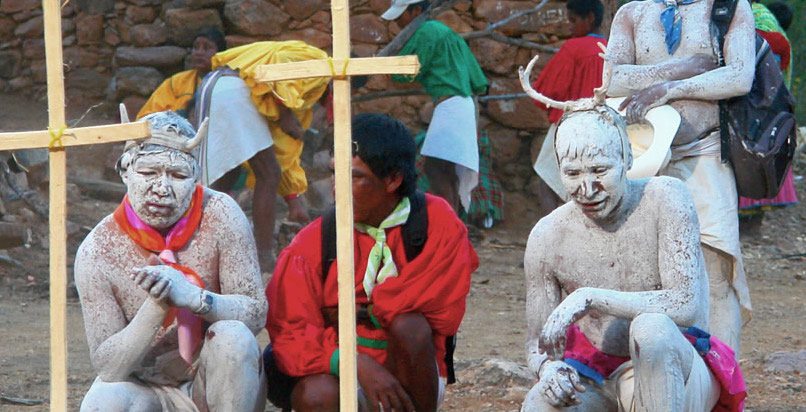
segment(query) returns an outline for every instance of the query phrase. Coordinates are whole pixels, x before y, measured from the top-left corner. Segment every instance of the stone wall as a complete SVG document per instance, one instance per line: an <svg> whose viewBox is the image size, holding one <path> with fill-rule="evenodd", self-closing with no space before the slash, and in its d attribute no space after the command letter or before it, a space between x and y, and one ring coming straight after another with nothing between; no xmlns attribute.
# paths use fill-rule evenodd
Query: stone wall
<svg viewBox="0 0 806 412"><path fill-rule="evenodd" d="M215 26L225 30L229 47L260 40L300 39L327 50L331 46L329 1L322 0L70 0L63 9L62 18L65 69L68 103L77 98L126 102L134 113L164 78L182 69L195 32L201 27ZM526 99L489 102L482 110L481 125L489 134L493 145L494 167L511 199L522 204L534 184L531 162L547 125L546 115ZM42 91L46 81L41 0L0 0L0 91ZM526 64L535 51L480 38L468 42L488 76L491 94L520 92L516 74L518 66ZM387 23L378 17L389 4L389 0L359 0L351 2L351 30L355 54L370 56L390 41L401 30L395 22ZM438 18L460 33L479 30L506 17L513 11L534 7L536 0L473 0L460 2ZM512 22L500 31L506 35L555 46L567 35L565 3L559 1L548 4L541 12ZM357 111L382 111L401 118L414 130L425 129L434 105L424 96L384 98L357 104ZM374 76L359 94L407 87L394 84L386 76ZM541 65L550 58L550 54L542 53Z"/></svg>

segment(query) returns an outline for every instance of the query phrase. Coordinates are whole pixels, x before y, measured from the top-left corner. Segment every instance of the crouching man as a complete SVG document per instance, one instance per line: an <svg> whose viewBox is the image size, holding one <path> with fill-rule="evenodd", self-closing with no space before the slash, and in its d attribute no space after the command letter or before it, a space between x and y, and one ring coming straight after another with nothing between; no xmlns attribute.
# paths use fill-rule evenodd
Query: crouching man
<svg viewBox="0 0 806 412"><path fill-rule="evenodd" d="M415 144L403 123L384 115L366 114L355 117L353 125L352 190L354 199L355 297L357 309L359 409L371 411L434 411L440 403L448 374L446 359L447 337L455 335L463 317L472 272L479 266L477 256L468 239L466 229L447 202L440 198L415 191ZM272 304L267 323L272 345L264 355L268 375L270 398L277 406L298 411L339 411L339 357L337 319L337 262L333 262L335 247L335 224L330 213L302 229L279 257L274 276L267 288L267 295ZM286 390L273 393L285 381Z"/></svg>
<svg viewBox="0 0 806 412"><path fill-rule="evenodd" d="M254 335L263 325L267 310L253 237L246 217L230 197L202 187L196 183L200 170L194 149L205 134L206 123L197 135L188 122L173 112L160 112L148 116L152 137L139 143L128 142L117 166L128 193L113 214L103 219L84 240L77 253L75 271L92 363L99 375L82 402L81 411L119 411L142 410L185 411L263 411L265 398L260 349Z"/></svg>
<svg viewBox="0 0 806 412"><path fill-rule="evenodd" d="M691 197L680 180L664 177L628 181L624 175L633 162L623 119L611 109L600 105L567 114L559 124L555 145L563 184L572 200L538 222L529 236L525 257L528 332L527 353L529 366L539 379L527 396L522 411L582 410L593 411L709 411L717 405L728 410L740 410L744 397L744 384L731 349L703 331L708 327L708 281L699 242L699 226Z"/></svg>

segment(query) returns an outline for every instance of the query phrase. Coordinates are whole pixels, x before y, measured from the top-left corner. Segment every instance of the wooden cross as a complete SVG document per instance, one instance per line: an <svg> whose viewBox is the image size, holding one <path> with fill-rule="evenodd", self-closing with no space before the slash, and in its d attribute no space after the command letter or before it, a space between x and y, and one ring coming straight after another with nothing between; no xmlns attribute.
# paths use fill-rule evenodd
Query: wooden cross
<svg viewBox="0 0 806 412"><path fill-rule="evenodd" d="M257 68L255 78L259 81L268 82L316 77L334 77L334 158L337 239L338 281L338 306L340 402L340 411L357 411L356 331L355 312L355 285L353 253L353 210L351 178L352 145L351 132L351 105L349 76L379 74L400 74L417 75L420 66L416 56L365 58L350 59L349 0L332 0L331 5L333 33L333 59L266 65Z"/></svg>
<svg viewBox="0 0 806 412"><path fill-rule="evenodd" d="M65 147L116 142L149 137L148 125L144 122L80 128L65 128L65 107L60 0L43 0L49 119L49 130L17 133L0 133L0 151L39 148L49 148L49 260L50 284L49 288L50 302L50 367L51 377L50 411L67 411L67 351L66 318L66 160Z"/></svg>

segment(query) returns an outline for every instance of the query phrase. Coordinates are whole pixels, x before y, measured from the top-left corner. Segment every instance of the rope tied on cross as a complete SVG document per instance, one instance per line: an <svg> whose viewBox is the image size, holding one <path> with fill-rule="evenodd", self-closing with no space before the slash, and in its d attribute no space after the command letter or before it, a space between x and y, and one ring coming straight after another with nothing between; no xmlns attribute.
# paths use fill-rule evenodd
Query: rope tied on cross
<svg viewBox="0 0 806 412"><path fill-rule="evenodd" d="M347 72L350 60L349 58L345 59L344 62L341 73L336 73L335 68L334 62L332 57L328 57L328 63L330 67L331 73L331 77L336 80L346 80L348 76Z"/></svg>
<svg viewBox="0 0 806 412"><path fill-rule="evenodd" d="M65 148L62 140L65 134L65 132L68 127L66 124L56 129L48 127L48 132L50 136L49 149L56 149Z"/></svg>

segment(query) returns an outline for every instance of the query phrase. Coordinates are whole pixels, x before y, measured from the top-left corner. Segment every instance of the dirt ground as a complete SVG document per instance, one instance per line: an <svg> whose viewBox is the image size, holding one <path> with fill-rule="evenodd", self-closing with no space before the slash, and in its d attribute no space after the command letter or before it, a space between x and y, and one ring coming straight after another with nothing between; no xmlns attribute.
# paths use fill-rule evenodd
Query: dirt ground
<svg viewBox="0 0 806 412"><path fill-rule="evenodd" d="M802 203L796 207L769 213L757 234L742 239L754 308L753 319L744 330L741 363L749 388L748 409L755 411L781 411L806 410L806 399L802 375L766 372L766 356L777 351L792 352L805 349L806 311L802 298L806 293L806 229L806 205ZM524 297L522 261L526 237L537 216L529 203L508 205L507 218L503 224L483 232L483 239L476 241L482 267L474 274L467 314L460 330L457 354L460 383L449 387L443 411L517 411L525 393L523 388L507 388L503 383L464 379L463 368L486 358L499 358L524 364ZM31 246L8 250L8 256L22 263L22 267L0 263L0 396L41 401L39 405L27 406L13 405L0 400L0 411L46 411L49 394L49 336L47 228L46 222L29 215L33 231ZM76 410L94 377L88 354L78 299L71 287L68 300L69 402L71 410ZM71 272L75 250L88 229L117 205L91 198L70 185L69 220L75 223L76 232L69 237L68 268ZM45 105L27 97L0 95L0 131L43 129L47 123ZM87 162L107 162L111 147L99 147L69 151L70 176L104 177L86 169ZM98 109L87 117L82 125L112 122L108 107ZM68 110L68 120L80 117L84 109ZM806 183L802 179L797 183L801 193L806 193ZM806 174L802 163L795 174Z"/></svg>

